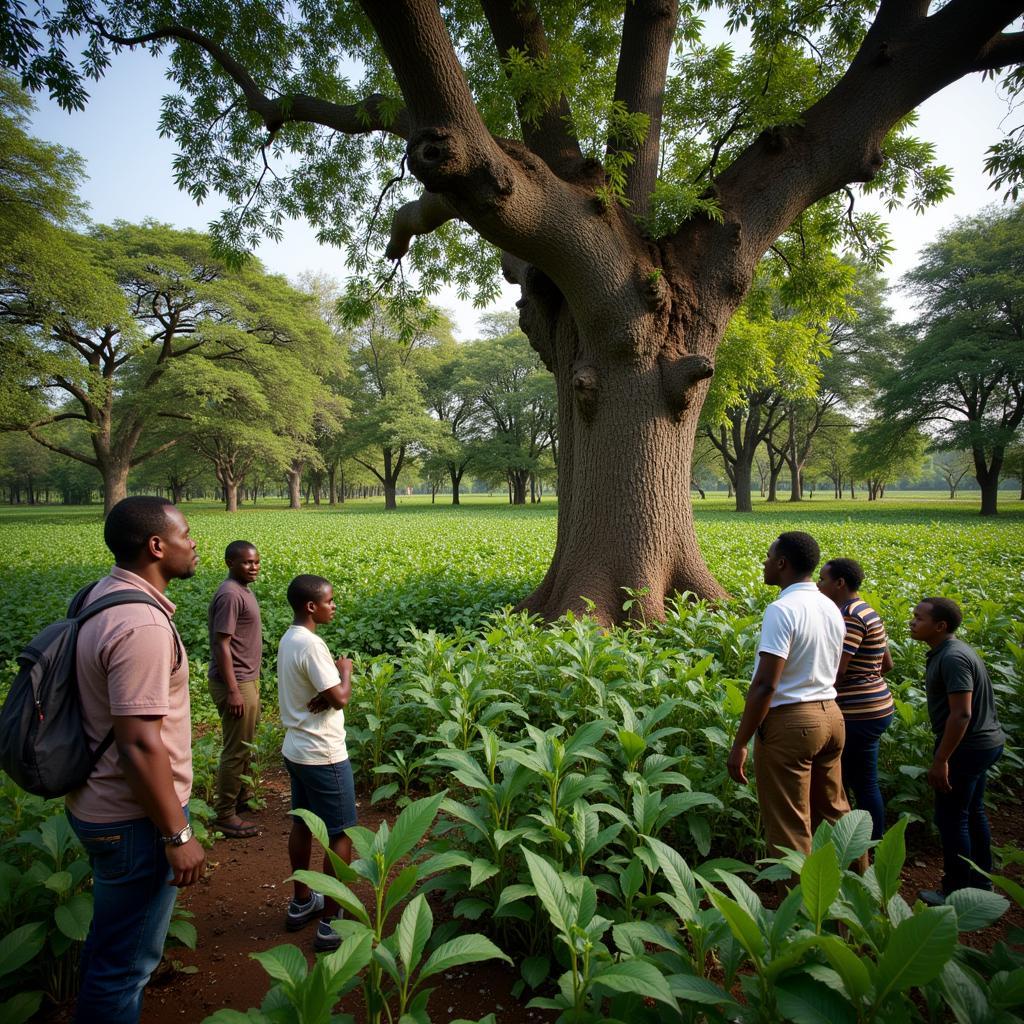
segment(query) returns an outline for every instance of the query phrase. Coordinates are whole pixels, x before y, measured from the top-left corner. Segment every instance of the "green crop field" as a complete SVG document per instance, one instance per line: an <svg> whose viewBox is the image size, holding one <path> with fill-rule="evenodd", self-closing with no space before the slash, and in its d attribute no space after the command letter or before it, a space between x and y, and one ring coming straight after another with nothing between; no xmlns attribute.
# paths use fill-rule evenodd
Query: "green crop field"
<svg viewBox="0 0 1024 1024"><path fill-rule="evenodd" d="M290 617L283 592L294 573L317 572L333 580L340 613L324 634L333 650L356 654L352 700L345 714L357 784L373 803L384 801L393 824L355 832L359 854L350 879L377 891L377 919L354 896L338 896L348 913L343 971L307 970L299 951L283 946L257 954L277 983L268 1000L319 1000L328 1009L359 970L366 993L402 1012L409 995L383 960L370 962L371 935L384 936L386 911L423 882L446 899L452 918L432 936L431 909L421 894L408 901L391 948L401 947L403 968L421 984L448 956L464 963L508 953L522 974L516 991L539 1007L579 1009L618 994L620 1020L826 1020L778 1009L829 996L830 1020L922 1020L920 1006L962 1006L966 989L981 1005L1014 1006L1008 972L1024 969L1009 953L997 964L956 945L956 935L997 921L1008 903L992 893L961 899L954 908L911 907L898 895L907 822L924 822L931 800L924 774L933 746L921 684L924 650L907 638L908 612L920 596L945 593L965 608L963 636L986 656L1011 743L991 782L994 800L1018 799L1024 717L1024 510L1011 500L997 520L982 520L966 502L906 500L781 503L739 517L723 496L697 503L697 528L707 561L734 597L719 607L682 599L672 603L665 621L608 630L572 616L544 629L504 609L540 581L555 541L556 504L513 509L497 499L475 499L458 508L411 499L390 514L368 501L294 511L265 505L230 516L210 506L185 506L202 558L197 576L169 590L193 664L195 796L209 795L216 763L219 733L205 688L206 604L223 575L221 555L227 542L242 537L259 545L265 569L255 589L263 608L267 657L263 682L269 710L255 747L255 785L281 748L274 713L273 650ZM892 826L865 880L846 868L869 843L870 823L862 810L819 830L814 853L753 866L762 853L755 793L730 781L724 764L754 660L762 608L775 593L759 581L768 542L785 529L807 529L819 539L824 555L857 557L869 575L861 593L881 611L890 630L897 719L884 739L878 768ZM8 782L0 792L0 918L23 952L6 975L0 964L0 1010L6 989L59 999L74 989L74 961L92 909L88 870L57 803L27 798ZM0 510L0 662L9 681L18 649L43 624L60 615L72 592L108 569L98 509ZM778 911L762 903L767 881L794 873L800 882ZM928 969L898 976L894 966L928 957ZM196 940L188 920L176 922L179 941ZM405 869L397 862L429 835ZM209 809L196 802L192 815L200 826ZM222 1010L209 1023L242 1019Z"/></svg>

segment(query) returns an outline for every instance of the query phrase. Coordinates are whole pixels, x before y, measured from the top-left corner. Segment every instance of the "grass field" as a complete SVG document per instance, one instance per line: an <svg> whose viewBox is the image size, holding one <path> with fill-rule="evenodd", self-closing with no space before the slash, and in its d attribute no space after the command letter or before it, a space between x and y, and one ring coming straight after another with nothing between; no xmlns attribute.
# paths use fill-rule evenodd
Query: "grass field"
<svg viewBox="0 0 1024 1024"><path fill-rule="evenodd" d="M328 634L333 647L370 654L395 648L409 625L445 630L477 624L486 614L520 598L541 580L555 542L556 502L513 508L499 498L472 497L458 508L417 497L403 499L397 512L383 513L379 501L351 501L335 509L323 506L294 511L264 503L230 517L213 505L185 504L202 560L195 579L173 584L169 594L179 607L177 618L193 660L207 661L206 605L223 574L222 553L226 543L241 536L259 545L264 571L255 589L263 608L268 642L275 643L290 617L283 596L289 579L299 572L319 573L334 581L339 613ZM736 594L760 593L760 566L766 546L781 529L807 529L818 537L825 555L858 557L869 575L864 590L885 605L897 636L911 602L926 591L943 593L961 600L969 617L987 601L998 602L1006 613L1019 619L1024 596L1024 504L1008 501L997 519L981 519L969 502L907 499L878 502L820 499L800 503L756 504L753 514L740 517L723 495L695 503L699 539L713 572ZM40 626L59 615L76 589L106 572L111 561L102 541L101 512L95 507L0 508L0 664L12 658Z"/></svg>

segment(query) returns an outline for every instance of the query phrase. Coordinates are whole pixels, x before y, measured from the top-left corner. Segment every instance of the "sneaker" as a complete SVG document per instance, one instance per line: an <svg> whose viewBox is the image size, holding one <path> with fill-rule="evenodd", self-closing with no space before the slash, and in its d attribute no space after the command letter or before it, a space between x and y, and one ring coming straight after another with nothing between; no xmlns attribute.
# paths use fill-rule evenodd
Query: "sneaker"
<svg viewBox="0 0 1024 1024"><path fill-rule="evenodd" d="M322 915L324 904L324 895L311 890L310 898L304 903L298 903L293 899L288 905L286 917L286 929L290 931L297 931L314 919Z"/></svg>
<svg viewBox="0 0 1024 1024"><path fill-rule="evenodd" d="M337 950L341 943L341 936L333 929L331 921L321 919L318 926L313 942L313 948L315 952L325 952Z"/></svg>
<svg viewBox="0 0 1024 1024"><path fill-rule="evenodd" d="M928 907L940 907L946 905L946 895L940 891L934 890L920 890L918 894L921 901Z"/></svg>

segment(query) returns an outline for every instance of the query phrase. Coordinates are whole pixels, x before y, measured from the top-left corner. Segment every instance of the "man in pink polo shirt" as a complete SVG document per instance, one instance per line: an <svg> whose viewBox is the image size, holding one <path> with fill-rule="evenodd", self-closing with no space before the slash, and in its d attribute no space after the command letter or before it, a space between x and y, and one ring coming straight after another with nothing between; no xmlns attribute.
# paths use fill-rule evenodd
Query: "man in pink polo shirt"
<svg viewBox="0 0 1024 1024"><path fill-rule="evenodd" d="M194 576L198 559L185 516L170 502L158 497L129 497L114 505L105 522L104 539L115 558L115 568L90 591L86 604L108 593L126 589L142 590L161 605L129 604L102 611L82 625L77 644L77 671L85 731L94 750L113 729L113 740L84 786L68 795L66 803L68 818L88 854L94 875L94 915L81 960L82 978L76 1016L78 1024L138 1024L144 987L161 958L177 890L200 879L205 853L192 835L186 814L192 780L188 658L172 621L175 605L164 595L169 581Z"/></svg>

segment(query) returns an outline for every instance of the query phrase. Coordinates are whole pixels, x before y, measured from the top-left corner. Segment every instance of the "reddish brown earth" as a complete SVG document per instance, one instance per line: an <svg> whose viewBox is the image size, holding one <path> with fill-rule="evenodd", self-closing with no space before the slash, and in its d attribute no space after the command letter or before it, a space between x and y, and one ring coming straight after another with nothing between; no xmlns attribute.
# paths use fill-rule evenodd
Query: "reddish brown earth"
<svg viewBox="0 0 1024 1024"><path fill-rule="evenodd" d="M197 1023L225 1005L240 1011L259 1004L270 985L264 970L248 954L290 942L307 952L312 964L313 925L298 934L285 931L283 919L291 888L283 881L290 875L286 847L290 824L287 780L281 773L267 779L267 808L247 816L262 826L258 839L219 841L208 853L208 874L202 882L183 893L179 903L194 913L199 935L197 950L178 949L173 955L184 968L196 968L194 973L166 971L147 989L141 1024ZM435 1023L462 1018L476 1020L494 1011L499 1024L536 1024L553 1019L554 1013L528 1009L510 994L519 971L499 962L459 968L441 977L428 1007ZM941 874L941 858L936 850L924 845L927 834L922 829L910 833L903 894L912 903L918 889L935 887ZM1024 808L1005 805L991 815L995 845L1011 843L1024 850ZM1024 914L1015 906L996 927L962 937L971 945L988 950L1009 928L1024 928ZM385 815L360 800L361 823L374 830ZM338 1008L362 1018L360 996L355 992ZM51 1019L58 1024L71 1020L70 1008L64 1008ZM431 897L436 921L446 918L446 911Z"/></svg>

